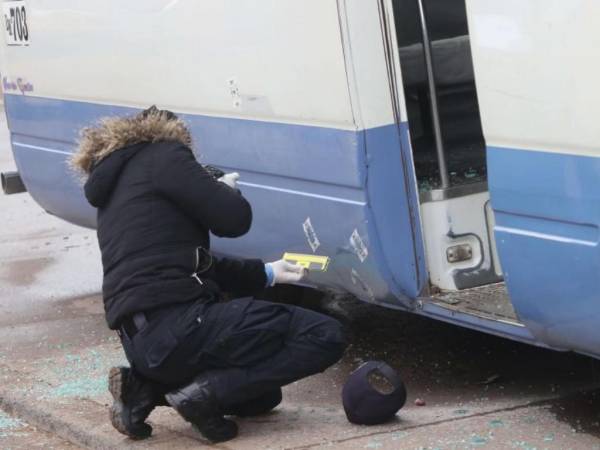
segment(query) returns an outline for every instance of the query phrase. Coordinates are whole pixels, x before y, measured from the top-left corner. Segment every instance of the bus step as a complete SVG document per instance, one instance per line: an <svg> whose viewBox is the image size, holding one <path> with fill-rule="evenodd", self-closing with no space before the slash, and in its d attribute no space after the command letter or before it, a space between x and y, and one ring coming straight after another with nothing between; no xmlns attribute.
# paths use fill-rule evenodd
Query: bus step
<svg viewBox="0 0 600 450"><path fill-rule="evenodd" d="M489 319L507 321L520 324L519 319L512 305L504 282L458 291L444 291L431 297L431 301L439 306L449 309L475 315Z"/></svg>

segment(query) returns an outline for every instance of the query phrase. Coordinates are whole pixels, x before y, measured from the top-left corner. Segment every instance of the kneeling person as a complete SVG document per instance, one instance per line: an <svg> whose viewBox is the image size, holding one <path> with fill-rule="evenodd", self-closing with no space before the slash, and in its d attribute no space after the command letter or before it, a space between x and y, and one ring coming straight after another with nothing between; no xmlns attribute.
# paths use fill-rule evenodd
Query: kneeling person
<svg viewBox="0 0 600 450"><path fill-rule="evenodd" d="M114 398L110 420L120 432L137 439L149 437L153 429L144 421L156 405L171 405L213 443L237 436L237 425L224 415L248 416L267 412L281 402L281 386L322 371L340 359L345 346L340 324L332 318L297 307L248 299L269 285L299 281L303 275L303 268L282 260L267 264L259 260L239 260L215 257L210 253L209 234L231 238L244 235L250 228L252 216L251 206L234 185L238 174L229 174L217 179L195 160L191 147L191 137L186 125L173 114L153 107L133 117L104 119L97 127L84 130L78 151L71 160L72 165L86 176L85 196L97 210L97 230L104 271L103 296L108 326L118 332L131 368L112 368L109 377L109 388ZM223 303L223 293L239 299Z"/></svg>

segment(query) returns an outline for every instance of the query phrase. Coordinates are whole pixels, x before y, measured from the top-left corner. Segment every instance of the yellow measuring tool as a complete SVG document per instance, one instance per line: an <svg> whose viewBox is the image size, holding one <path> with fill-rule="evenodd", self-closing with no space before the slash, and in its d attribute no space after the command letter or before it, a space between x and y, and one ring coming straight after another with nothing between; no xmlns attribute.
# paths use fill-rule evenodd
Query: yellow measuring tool
<svg viewBox="0 0 600 450"><path fill-rule="evenodd" d="M325 256L321 256L305 254L289 253L285 252L283 256L283 259L291 263L299 264L306 269L314 271L326 271L328 267L329 263L329 257Z"/></svg>

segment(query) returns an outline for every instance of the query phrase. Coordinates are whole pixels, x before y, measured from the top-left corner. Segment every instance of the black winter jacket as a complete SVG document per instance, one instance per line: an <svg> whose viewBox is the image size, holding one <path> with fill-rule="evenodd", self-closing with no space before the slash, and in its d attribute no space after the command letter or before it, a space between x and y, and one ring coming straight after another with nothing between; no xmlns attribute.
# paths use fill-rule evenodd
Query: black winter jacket
<svg viewBox="0 0 600 450"><path fill-rule="evenodd" d="M84 187L86 198L97 210L97 230L104 271L103 294L107 321L110 328L118 329L123 319L136 312L149 310L177 302L186 302L218 296L222 290L237 296L254 295L265 287L266 279L263 262L259 260L243 260L203 258L202 250L210 247L209 232L221 237L238 237L248 232L252 219L251 206L239 192L216 180L197 162L189 146L190 140L186 127L179 121L175 121L178 127L173 133L173 123L160 116L146 118L112 119L103 122L100 128L85 131L78 155L73 158L72 163L90 174Z"/></svg>

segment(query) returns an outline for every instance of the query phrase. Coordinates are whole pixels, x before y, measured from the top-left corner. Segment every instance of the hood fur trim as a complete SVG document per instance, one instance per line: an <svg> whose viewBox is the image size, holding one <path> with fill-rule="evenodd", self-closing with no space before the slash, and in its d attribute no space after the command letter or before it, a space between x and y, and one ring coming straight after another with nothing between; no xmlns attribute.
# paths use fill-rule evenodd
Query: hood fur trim
<svg viewBox="0 0 600 450"><path fill-rule="evenodd" d="M145 142L176 141L190 148L192 147L192 139L189 130L184 122L180 119L169 119L165 111L155 110L156 111L145 115L140 114L130 117L112 117L101 119L98 126L85 128L81 131L78 151L70 158L69 163L72 168L85 175L89 175L94 165L102 160L112 153L122 148Z"/></svg>

